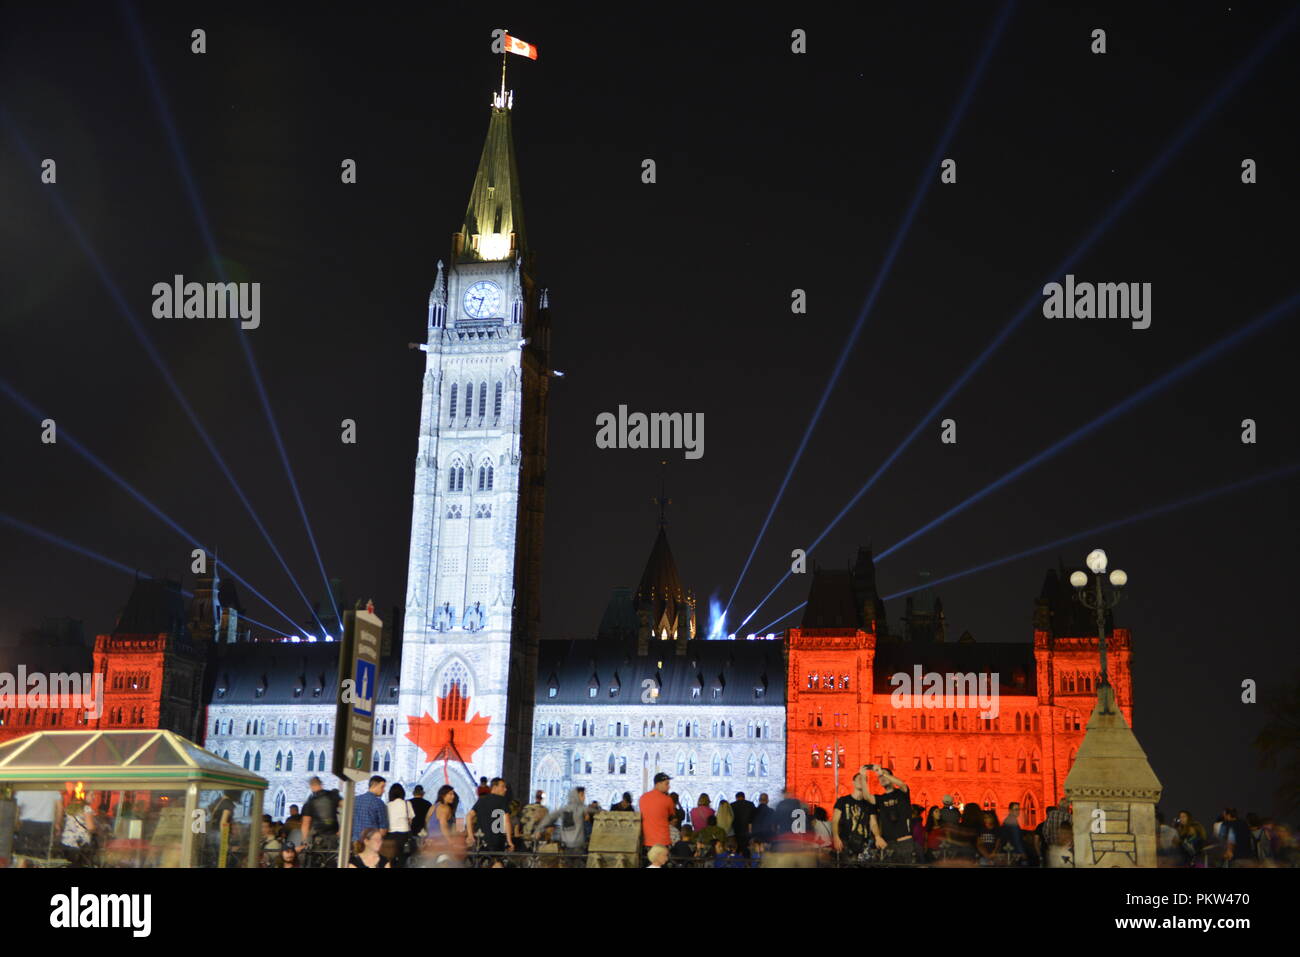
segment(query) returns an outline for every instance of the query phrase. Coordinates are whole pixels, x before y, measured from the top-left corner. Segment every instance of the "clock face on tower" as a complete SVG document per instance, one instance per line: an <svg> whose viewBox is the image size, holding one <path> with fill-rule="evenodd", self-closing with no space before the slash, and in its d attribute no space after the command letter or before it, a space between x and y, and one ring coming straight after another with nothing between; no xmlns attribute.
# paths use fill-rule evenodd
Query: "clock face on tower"
<svg viewBox="0 0 1300 957"><path fill-rule="evenodd" d="M481 280L475 282L468 287L463 298L463 310L471 318L479 319L499 315L501 299L501 287L493 281Z"/></svg>

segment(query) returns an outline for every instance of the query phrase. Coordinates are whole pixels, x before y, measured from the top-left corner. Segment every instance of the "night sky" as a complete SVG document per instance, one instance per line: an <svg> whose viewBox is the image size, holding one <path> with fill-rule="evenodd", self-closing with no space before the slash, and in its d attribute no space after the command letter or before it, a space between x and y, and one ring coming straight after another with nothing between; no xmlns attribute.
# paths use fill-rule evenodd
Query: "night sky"
<svg viewBox="0 0 1300 957"><path fill-rule="evenodd" d="M928 164L1001 9L998 4L908 5L711 18L697 8L588 8L583 17L472 6L361 5L354 14L256 4L137 4L134 14L228 272L262 284L262 327L242 334L220 320L152 318L153 283L216 278L124 9L115 4L8 4L0 12L0 375L298 621L306 608L51 200L56 190L190 402L311 600L324 586L237 337L251 344L328 573L385 615L403 599L423 355L406 347L424 336L428 290L462 220L501 67L489 34L501 25L541 49L537 63L511 56L515 141L538 282L551 290L554 366L549 425L543 636L592 637L612 587L636 584L655 535L662 452L596 448L596 415L618 409L705 413L704 458L668 453L669 540L706 623L709 595L727 599L923 174L932 184L735 600L730 625L746 615L898 445L1099 221L1291 9L1288 5L1230 3L1151 9L1023 4L1015 9L946 154L958 161L958 183L946 186ZM1296 292L1298 26L1293 26L1071 270L1081 282L1152 282L1152 326L1028 315L810 556L823 566L844 567L862 543L878 553ZM1033 604L1048 566L1080 567L1089 548L1103 546L1131 578L1115 621L1134 633L1135 727L1164 786L1167 813L1186 805L1207 823L1224 804L1270 812L1276 779L1258 770L1251 742L1264 720L1262 705L1241 704L1241 681L1255 678L1266 702L1296 670L1297 474L941 584L951 640L1030 641ZM1294 418L1296 310L879 562L884 595L1148 509L1300 461ZM0 395L1 511L149 575L188 576L191 547L62 442L43 446L37 421ZM0 524L0 639L57 615L83 619L90 634L108 630L131 589L130 576ZM749 624L761 626L806 598L807 576L787 582ZM252 616L283 628L284 620L243 590ZM57 186L39 182L43 157L57 160ZM957 445L939 443L943 417L957 420ZM808 54L789 52L793 28L808 30ZM790 314L793 288L807 290L808 314ZM358 444L340 443L342 419L357 420ZM357 185L339 182L344 158L358 161ZM1241 419L1258 422L1258 444L1241 443ZM207 30L207 54L189 52L193 28ZM1108 53L1090 53L1092 29L1106 29ZM1242 159L1257 160L1258 184L1241 183ZM642 159L657 161L658 183L641 183Z"/></svg>

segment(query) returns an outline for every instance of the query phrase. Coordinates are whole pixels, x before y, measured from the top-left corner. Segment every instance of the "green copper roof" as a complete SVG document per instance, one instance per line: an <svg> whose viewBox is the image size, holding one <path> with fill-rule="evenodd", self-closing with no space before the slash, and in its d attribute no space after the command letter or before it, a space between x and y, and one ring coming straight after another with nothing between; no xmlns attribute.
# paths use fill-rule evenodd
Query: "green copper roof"
<svg viewBox="0 0 1300 957"><path fill-rule="evenodd" d="M464 237L462 260L503 260L509 258L509 237L512 232L516 234L517 251L522 252L524 245L524 226L520 185L511 129L510 108L493 106L486 139L475 178L462 230ZM479 236L476 249L474 237Z"/></svg>

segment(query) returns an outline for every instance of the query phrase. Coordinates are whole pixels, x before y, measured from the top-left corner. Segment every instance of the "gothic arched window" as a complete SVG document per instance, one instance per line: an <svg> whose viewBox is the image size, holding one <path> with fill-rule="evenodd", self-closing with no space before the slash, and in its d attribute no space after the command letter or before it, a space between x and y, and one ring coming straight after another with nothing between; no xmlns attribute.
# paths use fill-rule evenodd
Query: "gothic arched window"
<svg viewBox="0 0 1300 957"><path fill-rule="evenodd" d="M310 772L315 770L315 756L314 752L309 752L308 759L308 763L307 770Z"/></svg>
<svg viewBox="0 0 1300 957"><path fill-rule="evenodd" d="M473 414L473 409L474 391L472 382L467 382L465 388L465 419L467 425Z"/></svg>
<svg viewBox="0 0 1300 957"><path fill-rule="evenodd" d="M1040 760L1040 755L1038 749L1035 748L1031 753L1030 758L1030 769L1031 773L1040 773L1040 768L1039 764Z"/></svg>
<svg viewBox="0 0 1300 957"><path fill-rule="evenodd" d="M495 386L494 411L494 419L499 420L501 414L503 397L503 385L499 380Z"/></svg>
<svg viewBox="0 0 1300 957"><path fill-rule="evenodd" d="M814 769L819 766L820 757L820 753L818 748L814 746L812 750L811 765Z"/></svg>
<svg viewBox="0 0 1300 957"><path fill-rule="evenodd" d="M480 385L479 392L479 416L481 420L486 415L487 405L487 383L485 379Z"/></svg>
<svg viewBox="0 0 1300 957"><path fill-rule="evenodd" d="M451 388L450 396L449 413L450 424L453 425L456 417L458 397L458 386L454 383Z"/></svg>
<svg viewBox="0 0 1300 957"><path fill-rule="evenodd" d="M454 661L444 672L440 687L438 708L439 712L439 720L464 721L469 697L468 674L464 665L458 661Z"/></svg>
<svg viewBox="0 0 1300 957"><path fill-rule="evenodd" d="M1022 807L1021 820L1024 826L1032 827L1037 825L1037 803L1032 793L1027 792L1024 797L1021 803Z"/></svg>

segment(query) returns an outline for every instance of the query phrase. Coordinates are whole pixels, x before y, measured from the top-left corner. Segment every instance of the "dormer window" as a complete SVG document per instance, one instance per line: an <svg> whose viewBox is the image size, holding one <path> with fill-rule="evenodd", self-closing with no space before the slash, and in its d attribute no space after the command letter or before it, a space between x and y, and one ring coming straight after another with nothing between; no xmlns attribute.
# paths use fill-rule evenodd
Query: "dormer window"
<svg viewBox="0 0 1300 957"><path fill-rule="evenodd" d="M588 688L588 698L595 698L598 690L596 686L593 685Z"/></svg>

